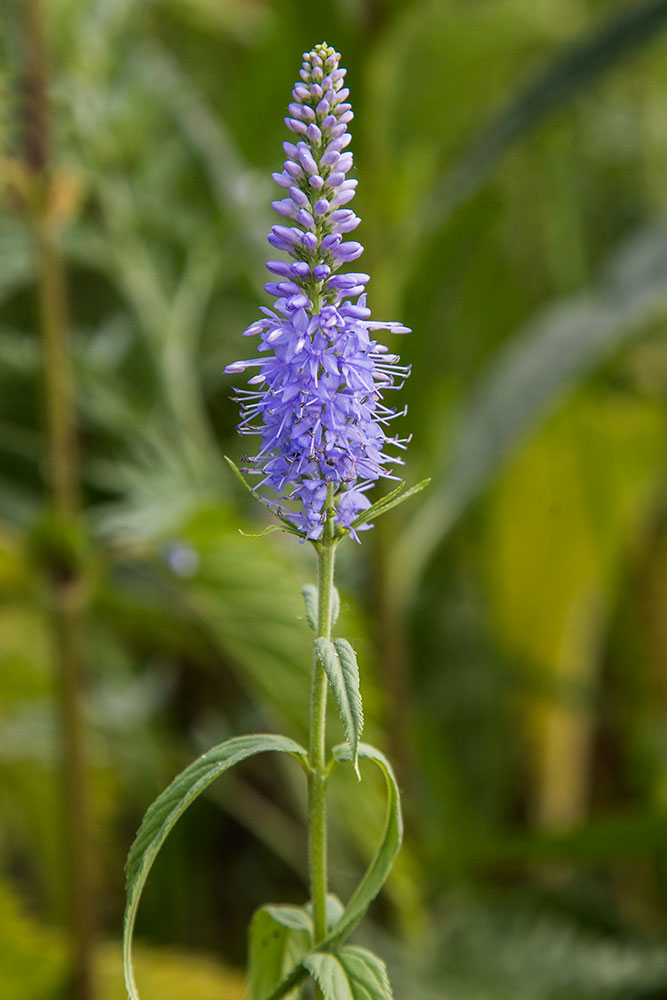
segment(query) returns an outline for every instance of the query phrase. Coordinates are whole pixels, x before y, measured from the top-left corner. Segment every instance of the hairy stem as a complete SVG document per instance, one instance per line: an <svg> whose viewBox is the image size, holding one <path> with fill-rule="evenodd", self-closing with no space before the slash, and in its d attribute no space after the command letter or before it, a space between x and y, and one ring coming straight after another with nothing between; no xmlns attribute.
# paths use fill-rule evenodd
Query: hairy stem
<svg viewBox="0 0 667 1000"><path fill-rule="evenodd" d="M315 938L316 945L325 939L327 932L326 908L327 888L326 777L325 736L327 692L327 678L319 659L315 655L313 668L311 703L309 755L311 769L309 779L309 850L310 882ZM327 497L327 517L322 537L317 547L318 555L318 608L317 637L330 638L335 544L334 535L333 491L330 486Z"/></svg>

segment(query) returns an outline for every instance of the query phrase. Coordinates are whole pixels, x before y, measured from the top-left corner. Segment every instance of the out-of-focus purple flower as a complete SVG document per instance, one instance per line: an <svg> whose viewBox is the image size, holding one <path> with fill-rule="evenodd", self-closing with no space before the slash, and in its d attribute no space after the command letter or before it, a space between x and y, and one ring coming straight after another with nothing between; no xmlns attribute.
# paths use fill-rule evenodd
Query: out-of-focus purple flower
<svg viewBox="0 0 667 1000"><path fill-rule="evenodd" d="M364 273L337 273L342 264L356 260L364 250L359 242L344 239L361 221L347 206L354 196L357 181L347 176L353 165L347 126L353 116L338 52L324 43L304 55L299 81L295 84L285 120L296 141L283 143L286 158L282 172L272 174L281 191L281 198L271 203L283 221L273 227L267 239L273 248L289 254L290 259L269 261L266 268L276 277L264 287L276 299L273 309L263 308L264 317L251 324L243 335L260 335L259 357L227 365L226 372L235 374L257 367L246 388L237 390L242 413L240 434L260 434L263 442L257 454L247 460L247 471L262 477L256 488L268 486L275 492L268 502L311 540L322 534L328 486L333 488L336 526L347 528L371 505L366 493L379 478L393 478L389 468L402 460L386 451L388 447L405 448L405 441L387 435L389 422L400 413L384 404L382 395L385 389L398 388L410 371L371 336L376 330L409 333L400 323L372 322L364 288L370 277Z"/></svg>

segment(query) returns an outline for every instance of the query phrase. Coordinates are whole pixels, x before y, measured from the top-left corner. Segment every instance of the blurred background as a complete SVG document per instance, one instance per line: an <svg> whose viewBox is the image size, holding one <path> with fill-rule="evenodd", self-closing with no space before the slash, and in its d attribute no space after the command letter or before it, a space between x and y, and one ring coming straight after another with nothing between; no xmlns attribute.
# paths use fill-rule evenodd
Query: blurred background
<svg viewBox="0 0 667 1000"><path fill-rule="evenodd" d="M342 52L356 118L351 127L373 314L414 328L397 346L414 371L406 386L409 484L432 475L431 487L340 551L341 630L359 650L369 738L397 764L407 819L407 842L387 888L358 937L388 957L396 995L411 1000L581 1000L667 996L667 2L597 0L255 0L5 0L1 13L0 430L0 995L11 1000L119 1000L124 859L145 808L192 756L232 735L266 729L305 739L310 652L299 587L314 578L314 553L288 536L242 537L267 523L222 461L242 453L225 365L244 354L240 334L264 303L273 170L281 168L285 106L304 51L324 39ZM241 1000L247 922L257 904L304 901L304 793L296 766L265 756L226 776L183 817L156 863L139 914L137 979L145 997ZM344 898L354 887L382 828L383 791L370 774L359 788L341 774L332 788L331 885Z"/></svg>

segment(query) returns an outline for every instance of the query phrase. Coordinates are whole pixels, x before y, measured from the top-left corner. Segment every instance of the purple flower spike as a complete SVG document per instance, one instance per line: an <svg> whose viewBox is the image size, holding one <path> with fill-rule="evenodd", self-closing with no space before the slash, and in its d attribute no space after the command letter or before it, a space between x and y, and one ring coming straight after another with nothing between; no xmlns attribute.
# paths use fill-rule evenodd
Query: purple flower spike
<svg viewBox="0 0 667 1000"><path fill-rule="evenodd" d="M384 404L383 391L400 386L410 370L372 337L373 331L410 332L402 324L371 321L364 288L370 277L361 272L335 274L342 265L362 255L362 244L341 237L361 222L352 210L341 207L353 199L357 181L345 178L354 165L346 127L352 116L339 53L324 43L305 54L285 121L296 141L282 144L288 158L281 173L272 174L278 186L288 189L289 197L272 203L277 212L294 222L294 226L274 225L268 243L291 256L289 261L268 261L267 268L284 280L268 282L265 289L276 298L274 309L263 309L264 317L251 324L244 333L260 336L259 357L226 366L229 375L259 369L248 381L249 388L237 390L242 416L239 433L261 435L262 445L245 470L261 478L256 488L269 487L274 493L267 501L305 537L316 541L323 531L327 493L333 490L336 529L347 529L371 505L366 493L379 478L394 478L389 469L402 460L385 449L405 447L405 441L387 434L391 419L402 414Z"/></svg>

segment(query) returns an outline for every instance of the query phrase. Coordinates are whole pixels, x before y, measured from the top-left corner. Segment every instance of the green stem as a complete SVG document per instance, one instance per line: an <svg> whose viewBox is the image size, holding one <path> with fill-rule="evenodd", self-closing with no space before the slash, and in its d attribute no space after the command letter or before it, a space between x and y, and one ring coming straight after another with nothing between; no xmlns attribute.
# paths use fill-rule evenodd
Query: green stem
<svg viewBox="0 0 667 1000"><path fill-rule="evenodd" d="M308 786L310 884L316 945L327 936L326 904L327 889L326 772L325 739L327 688L327 678L319 659L315 655L312 682L309 755L311 769ZM335 545L334 529L333 489L329 487L326 504L327 516L322 537L317 545L318 559L318 637L330 638Z"/></svg>

